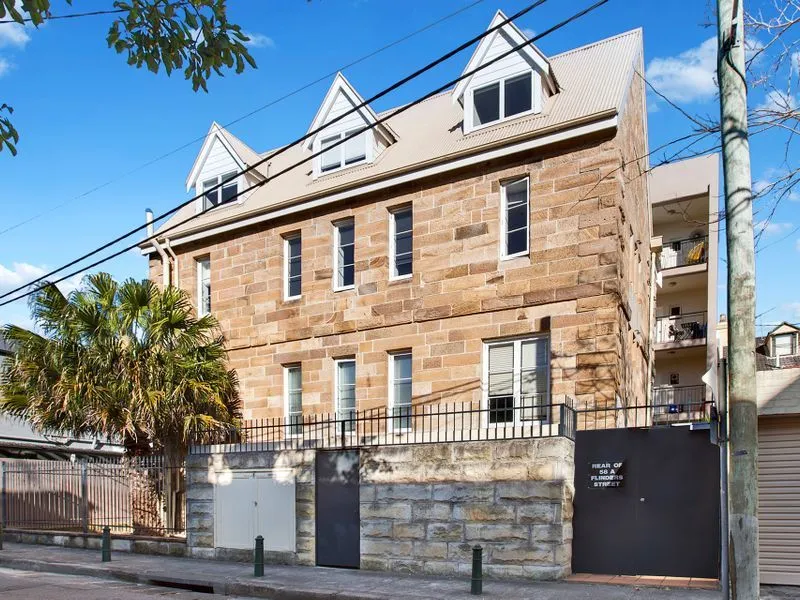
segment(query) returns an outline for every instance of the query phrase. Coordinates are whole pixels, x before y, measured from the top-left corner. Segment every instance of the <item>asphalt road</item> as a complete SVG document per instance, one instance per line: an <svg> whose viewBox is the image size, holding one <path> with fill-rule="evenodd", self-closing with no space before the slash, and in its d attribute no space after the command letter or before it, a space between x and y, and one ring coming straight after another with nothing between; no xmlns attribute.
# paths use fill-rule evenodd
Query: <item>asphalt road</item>
<svg viewBox="0 0 800 600"><path fill-rule="evenodd" d="M171 600L213 600L224 596L157 587L86 577L25 571L0 568L0 599L5 600L141 600L148 599ZM227 600L235 600L228 595Z"/></svg>

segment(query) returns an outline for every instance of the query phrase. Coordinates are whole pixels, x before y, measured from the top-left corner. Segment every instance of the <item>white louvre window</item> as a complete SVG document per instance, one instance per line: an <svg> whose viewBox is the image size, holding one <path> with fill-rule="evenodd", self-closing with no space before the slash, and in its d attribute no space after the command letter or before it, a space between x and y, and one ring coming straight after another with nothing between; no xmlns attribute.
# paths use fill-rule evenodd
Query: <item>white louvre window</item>
<svg viewBox="0 0 800 600"><path fill-rule="evenodd" d="M502 202L503 206L502 223L502 257L507 258L526 255L529 249L529 190L528 177L502 185Z"/></svg>
<svg viewBox="0 0 800 600"><path fill-rule="evenodd" d="M392 278L401 278L411 276L413 264L413 241L412 237L413 221L411 206L393 211L390 216L391 229L390 234L390 266Z"/></svg>
<svg viewBox="0 0 800 600"><path fill-rule="evenodd" d="M411 430L412 422L412 355L409 351L390 355L390 371L389 375L390 391L390 411L392 419L392 430Z"/></svg>
<svg viewBox="0 0 800 600"><path fill-rule="evenodd" d="M349 220L335 224L335 242L334 255L336 272L335 273L335 289L344 289L352 287L354 283L354 222Z"/></svg>
<svg viewBox="0 0 800 600"><path fill-rule="evenodd" d="M489 343L487 347L488 364L487 369L487 404L489 424L510 424L531 421L541 421L547 418L549 379L548 341L546 336L528 339Z"/></svg>
<svg viewBox="0 0 800 600"><path fill-rule="evenodd" d="M300 365L292 365L284 368L285 395L286 407L286 420L288 433L291 435L301 435L303 422L302 417L302 373Z"/></svg>
<svg viewBox="0 0 800 600"><path fill-rule="evenodd" d="M301 263L301 237L298 233L284 239L285 273L284 296L286 300L301 297L302 272Z"/></svg>
<svg viewBox="0 0 800 600"><path fill-rule="evenodd" d="M203 210L208 210L236 199L238 191L238 178L236 172L231 172L224 175L207 180L202 183L203 190L210 190L204 193L203 202ZM223 183L222 187L214 189L210 189L219 184L221 182Z"/></svg>
<svg viewBox="0 0 800 600"><path fill-rule="evenodd" d="M207 315L211 312L211 288L210 263L210 259L202 259L196 261L197 281L197 301L198 299L197 312L200 317Z"/></svg>
<svg viewBox="0 0 800 600"><path fill-rule="evenodd" d="M324 173L366 161L368 133L358 128L349 131L322 138L319 149L324 151L320 156L319 171ZM330 147L344 139L344 143Z"/></svg>
<svg viewBox="0 0 800 600"><path fill-rule="evenodd" d="M533 101L532 74L530 72L511 77L473 90L472 95L472 127L477 127L529 112L533 109Z"/></svg>
<svg viewBox="0 0 800 600"><path fill-rule="evenodd" d="M782 334L774 337L775 356L786 356L795 354L794 341L794 334Z"/></svg>
<svg viewBox="0 0 800 600"><path fill-rule="evenodd" d="M356 407L355 380L355 360L351 359L342 359L335 362L336 383L335 396L336 418L340 421L344 421L344 430L353 432Z"/></svg>

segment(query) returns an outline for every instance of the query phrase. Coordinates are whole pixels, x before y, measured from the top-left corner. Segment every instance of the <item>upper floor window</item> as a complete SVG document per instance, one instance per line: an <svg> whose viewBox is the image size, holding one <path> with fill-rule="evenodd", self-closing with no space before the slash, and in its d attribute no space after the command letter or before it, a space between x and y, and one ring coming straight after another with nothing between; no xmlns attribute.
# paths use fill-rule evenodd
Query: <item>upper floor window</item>
<svg viewBox="0 0 800 600"><path fill-rule="evenodd" d="M198 316L203 317L211 312L211 288L210 263L210 259L201 259L196 261L197 281L197 308Z"/></svg>
<svg viewBox="0 0 800 600"><path fill-rule="evenodd" d="M476 89L472 90L472 129L531 111L533 106L532 73L528 72L523 74L506 78L502 80Z"/></svg>
<svg viewBox="0 0 800 600"><path fill-rule="evenodd" d="M487 405L490 424L519 423L524 421L543 420L547 418L549 379L549 361L548 340L545 336L532 338L488 343L486 347L488 363L487 368Z"/></svg>
<svg viewBox="0 0 800 600"><path fill-rule="evenodd" d="M402 278L411 276L413 263L412 258L413 245L412 232L413 221L412 208L410 206L395 210L390 213L390 260L391 278Z"/></svg>
<svg viewBox="0 0 800 600"><path fill-rule="evenodd" d="M335 264L334 283L334 289L346 289L354 286L354 221L350 219L335 224L334 238L334 260Z"/></svg>
<svg viewBox="0 0 800 600"><path fill-rule="evenodd" d="M302 281L301 270L301 237L299 233L284 238L284 270L285 274L284 291L284 299L293 299L301 296L301 285Z"/></svg>
<svg viewBox="0 0 800 600"><path fill-rule="evenodd" d="M322 138L320 144L320 150L324 150L320 157L320 172L325 173L365 161L367 157L367 133L359 128ZM342 139L346 138L345 142L327 150L325 150Z"/></svg>
<svg viewBox="0 0 800 600"><path fill-rule="evenodd" d="M202 182L202 187L204 191L203 204L203 211L208 210L236 199L238 191L238 177L236 172L231 172L224 175L209 179ZM224 183L221 187L204 192L219 184L220 182Z"/></svg>
<svg viewBox="0 0 800 600"><path fill-rule="evenodd" d="M501 217L502 253L502 258L509 258L528 254L529 246L529 186L528 177L505 183L501 189L502 213Z"/></svg>
<svg viewBox="0 0 800 600"><path fill-rule="evenodd" d="M796 354L795 339L795 334L790 333L788 334L783 334L774 336L774 342L775 356L788 356Z"/></svg>

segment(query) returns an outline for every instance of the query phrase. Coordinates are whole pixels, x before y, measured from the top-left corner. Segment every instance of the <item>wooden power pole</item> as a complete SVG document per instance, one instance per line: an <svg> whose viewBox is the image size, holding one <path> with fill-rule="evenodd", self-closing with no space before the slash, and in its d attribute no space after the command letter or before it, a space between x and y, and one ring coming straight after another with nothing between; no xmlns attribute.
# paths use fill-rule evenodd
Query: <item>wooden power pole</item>
<svg viewBox="0 0 800 600"><path fill-rule="evenodd" d="M729 543L731 578L731 596L736 600L753 600L759 598L757 492L757 419L755 349L755 278L750 159L747 125L747 92L745 74L743 0L718 0L718 76L720 92L722 153L723 157L728 278L729 376L729 436L730 460L729 483L730 512Z"/></svg>

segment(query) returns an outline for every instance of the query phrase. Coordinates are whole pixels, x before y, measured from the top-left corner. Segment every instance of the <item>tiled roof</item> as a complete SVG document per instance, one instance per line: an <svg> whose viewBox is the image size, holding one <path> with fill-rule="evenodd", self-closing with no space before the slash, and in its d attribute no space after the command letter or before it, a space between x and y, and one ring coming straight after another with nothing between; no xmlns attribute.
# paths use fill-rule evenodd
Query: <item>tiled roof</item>
<svg viewBox="0 0 800 600"><path fill-rule="evenodd" d="M642 31L637 29L551 57L552 69L559 82L561 92L548 98L541 113L520 117L465 135L462 131L463 108L453 103L450 91L439 94L388 120L399 140L383 151L373 163L346 169L316 179L312 179L310 154L298 145L270 161L269 172L273 174L305 158L306 163L258 188L243 202L222 207L194 219L170 232L169 237L178 237L216 225L232 222L266 212L276 205L297 199L309 199L425 166L490 147L532 138L584 121L618 113L642 55ZM244 161L250 164L278 150L259 155L236 137L226 132L228 139ZM160 229L192 217L196 207L191 204L176 212ZM267 167L266 162L257 169L266 176Z"/></svg>

